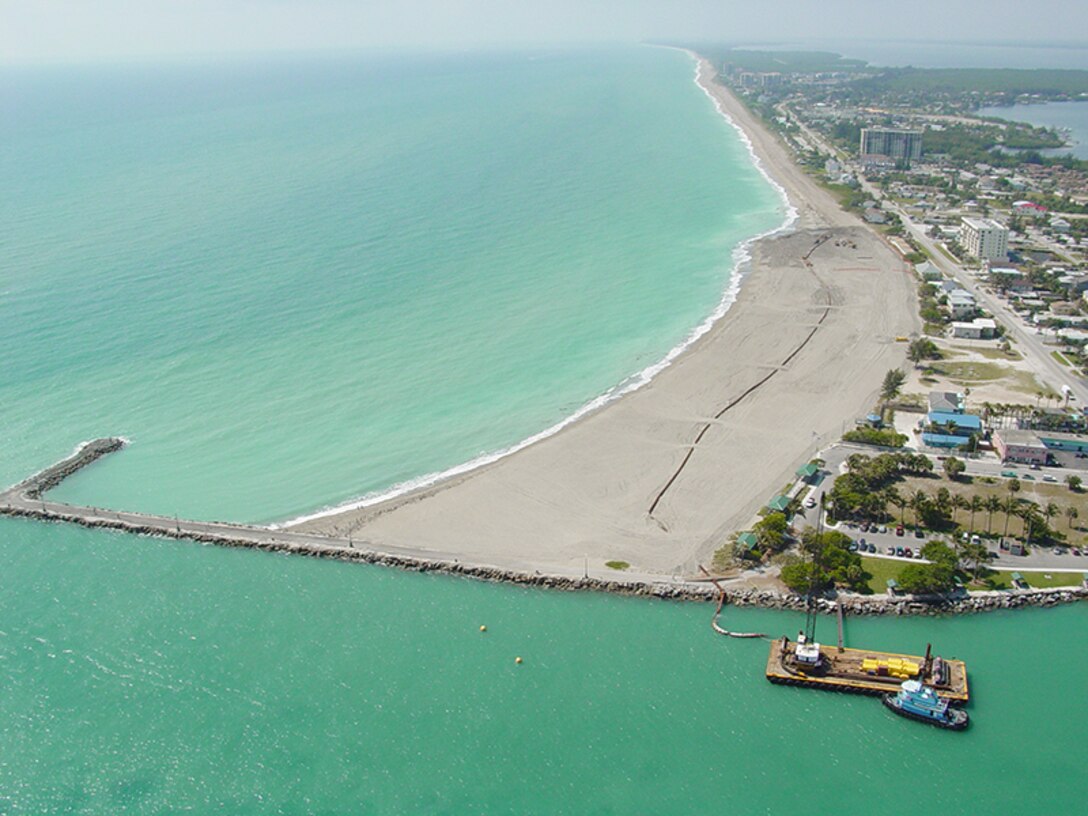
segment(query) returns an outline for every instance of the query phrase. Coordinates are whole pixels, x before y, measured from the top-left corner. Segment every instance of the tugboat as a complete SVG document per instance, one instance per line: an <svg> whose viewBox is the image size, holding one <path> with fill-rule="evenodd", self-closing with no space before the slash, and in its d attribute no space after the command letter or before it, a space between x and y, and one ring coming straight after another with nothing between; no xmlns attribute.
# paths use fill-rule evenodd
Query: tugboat
<svg viewBox="0 0 1088 816"><path fill-rule="evenodd" d="M948 701L940 698L931 687L924 686L919 680L907 680L901 684L901 688L897 695L885 694L882 699L884 705L899 715L950 730L962 730L967 727L969 720L968 713L959 709L951 708Z"/></svg>

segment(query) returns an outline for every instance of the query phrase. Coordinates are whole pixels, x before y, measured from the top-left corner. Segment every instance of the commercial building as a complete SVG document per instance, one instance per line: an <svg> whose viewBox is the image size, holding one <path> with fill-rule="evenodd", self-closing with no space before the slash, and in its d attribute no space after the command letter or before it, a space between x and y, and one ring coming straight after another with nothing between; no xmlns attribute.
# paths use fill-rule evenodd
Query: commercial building
<svg viewBox="0 0 1088 816"><path fill-rule="evenodd" d="M990 219L963 218L960 233L960 243L968 253L980 260L994 260L1003 261L1007 260L1009 229L1004 226Z"/></svg>
<svg viewBox="0 0 1088 816"><path fill-rule="evenodd" d="M875 155L886 156L894 160L908 163L912 160L920 159L922 154L922 131L879 128L862 128L860 136L860 156Z"/></svg>
<svg viewBox="0 0 1088 816"><path fill-rule="evenodd" d="M1004 462L1019 462L1023 463L1045 465L1048 457L1047 448L1037 434L1032 431L1022 430L1002 429L994 432L993 437L994 448Z"/></svg>

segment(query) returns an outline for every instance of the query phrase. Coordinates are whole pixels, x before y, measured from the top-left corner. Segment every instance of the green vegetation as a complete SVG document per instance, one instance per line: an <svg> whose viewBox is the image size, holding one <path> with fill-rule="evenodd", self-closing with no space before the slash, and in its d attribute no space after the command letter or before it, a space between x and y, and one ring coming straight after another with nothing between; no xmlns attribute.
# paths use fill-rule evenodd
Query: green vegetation
<svg viewBox="0 0 1088 816"><path fill-rule="evenodd" d="M924 360L936 360L941 359L942 355L936 344L932 340L922 337L911 342L908 348L908 360L917 365Z"/></svg>
<svg viewBox="0 0 1088 816"><path fill-rule="evenodd" d="M943 362L930 366L928 370L953 381L966 383L973 382L988 382L997 380L1014 373L1009 367L1000 365L996 363L968 362Z"/></svg>
<svg viewBox="0 0 1088 816"><path fill-rule="evenodd" d="M860 557L848 549L852 539L835 530L818 533L810 527L802 536L801 549L809 558L805 560L794 557L789 558L781 571L781 580L793 591L800 594L806 593L812 584L817 592L835 586L859 590L867 584Z"/></svg>
<svg viewBox="0 0 1088 816"><path fill-rule="evenodd" d="M932 470L932 462L925 455L905 453L890 453L872 457L861 454L852 454L846 462L847 472L836 480L829 494L829 509L834 518L849 518L855 516L862 516L870 518L885 517L888 504L904 509L908 502L893 490L892 484L907 475L928 475Z"/></svg>
<svg viewBox="0 0 1088 816"><path fill-rule="evenodd" d="M889 402L898 396L905 381L905 374L899 369L892 369L887 371L882 383L880 398L885 403Z"/></svg>
<svg viewBox="0 0 1088 816"><path fill-rule="evenodd" d="M1078 586L1082 583L1082 573L1066 572L1031 572L1020 574L1029 587L1040 588ZM990 589L1011 589L1013 585L1011 571L1002 571L986 570L980 576L980 581Z"/></svg>
<svg viewBox="0 0 1088 816"><path fill-rule="evenodd" d="M943 470L950 480L955 480L966 471L966 464L955 457L950 456L945 459L943 463Z"/></svg>
<svg viewBox="0 0 1088 816"><path fill-rule="evenodd" d="M921 555L931 563L907 564L901 569L897 580L902 591L914 594L941 593L951 590L955 585L955 576L958 563L958 558L955 552L944 543L932 541L923 546Z"/></svg>
<svg viewBox="0 0 1088 816"><path fill-rule="evenodd" d="M842 437L844 441L893 448L901 448L906 444L908 437L891 429L860 428L846 432Z"/></svg>
<svg viewBox="0 0 1088 816"><path fill-rule="evenodd" d="M611 560L606 562L606 566L612 569L621 571L626 570L630 567L629 562L618 560Z"/></svg>
<svg viewBox="0 0 1088 816"><path fill-rule="evenodd" d="M930 69L904 67L883 70L880 74L856 83L861 90L876 94L903 91L927 94L970 94L974 93L1015 95L1032 94L1060 96L1073 96L1088 92L1088 70L1039 69L1035 70L950 68Z"/></svg>
<svg viewBox="0 0 1088 816"><path fill-rule="evenodd" d="M1051 356L1060 364L1067 367L1071 365L1070 363L1060 351L1055 350L1051 352Z"/></svg>

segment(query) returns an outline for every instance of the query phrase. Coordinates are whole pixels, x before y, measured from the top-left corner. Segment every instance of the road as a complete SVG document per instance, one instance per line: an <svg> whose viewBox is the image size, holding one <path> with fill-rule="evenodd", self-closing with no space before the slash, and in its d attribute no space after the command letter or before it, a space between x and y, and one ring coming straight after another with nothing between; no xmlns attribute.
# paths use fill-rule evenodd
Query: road
<svg viewBox="0 0 1088 816"><path fill-rule="evenodd" d="M862 188L901 219L904 229L926 252L939 269L976 297L977 302L993 315L1006 329L1006 335L1018 344L1018 348L1033 370L1059 391L1061 385L1069 386L1080 405L1088 405L1088 381L1074 375L1069 368L1058 363L1051 355L1052 348L1045 346L1033 330L1029 330L1015 314L994 295L987 291L960 265L952 262L927 234L925 225L917 225L899 204L884 198L879 188L871 183L860 172L856 175ZM851 163L849 158L801 121L785 103L780 103L778 110L796 124L810 142L845 165Z"/></svg>

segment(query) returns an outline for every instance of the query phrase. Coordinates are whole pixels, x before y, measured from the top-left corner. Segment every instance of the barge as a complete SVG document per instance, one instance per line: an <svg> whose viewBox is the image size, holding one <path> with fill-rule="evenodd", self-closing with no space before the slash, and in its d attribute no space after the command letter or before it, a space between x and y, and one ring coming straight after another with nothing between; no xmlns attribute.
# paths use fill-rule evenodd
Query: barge
<svg viewBox="0 0 1088 816"><path fill-rule="evenodd" d="M822 646L801 634L796 642L784 637L772 641L766 669L766 679L775 684L806 687L848 693L878 696L897 692L903 680L917 680L933 688L940 698L958 706L969 702L969 688L966 667L963 661L930 656L928 648L926 657L849 648Z"/></svg>

